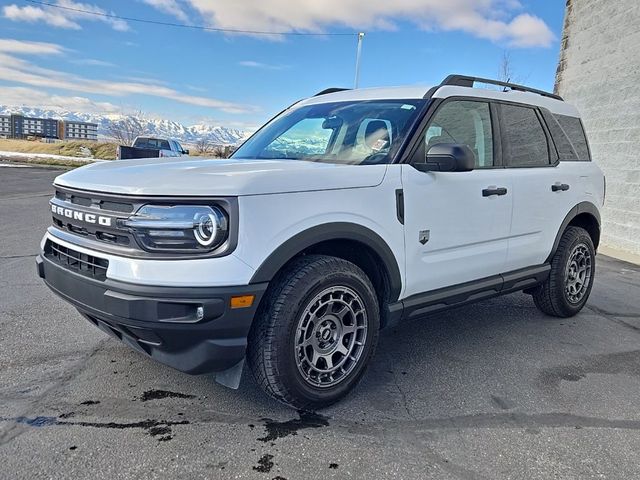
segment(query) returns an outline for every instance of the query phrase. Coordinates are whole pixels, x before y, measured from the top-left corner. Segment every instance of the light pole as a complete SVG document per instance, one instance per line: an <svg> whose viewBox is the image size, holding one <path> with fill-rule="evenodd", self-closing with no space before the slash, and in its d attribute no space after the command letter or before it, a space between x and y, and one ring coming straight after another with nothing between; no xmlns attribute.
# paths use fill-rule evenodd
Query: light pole
<svg viewBox="0 0 640 480"><path fill-rule="evenodd" d="M362 43L365 33L363 32L359 32L358 35L357 51L356 60L355 75L354 84L354 88L358 88L359 84L360 70L360 63L361 57Z"/></svg>

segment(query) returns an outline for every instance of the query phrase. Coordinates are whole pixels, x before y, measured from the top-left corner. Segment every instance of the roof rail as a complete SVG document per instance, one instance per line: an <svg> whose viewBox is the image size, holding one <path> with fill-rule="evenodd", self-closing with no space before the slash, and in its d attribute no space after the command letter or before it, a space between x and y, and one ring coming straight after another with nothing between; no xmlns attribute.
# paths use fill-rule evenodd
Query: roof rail
<svg viewBox="0 0 640 480"><path fill-rule="evenodd" d="M528 92L563 101L562 97L556 94L525 86L496 80L462 75L449 75L439 86L450 86L473 87L475 83L482 83L500 86L516 91Z"/></svg>
<svg viewBox="0 0 640 480"><path fill-rule="evenodd" d="M315 94L314 97L326 94L338 92L347 90L351 90L348 88L331 87L323 90Z"/></svg>

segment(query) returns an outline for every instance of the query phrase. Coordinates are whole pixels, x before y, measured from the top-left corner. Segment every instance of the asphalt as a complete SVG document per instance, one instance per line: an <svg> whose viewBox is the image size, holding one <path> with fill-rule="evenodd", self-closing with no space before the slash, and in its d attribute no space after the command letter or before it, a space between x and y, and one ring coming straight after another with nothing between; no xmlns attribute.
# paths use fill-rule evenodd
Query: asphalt
<svg viewBox="0 0 640 480"><path fill-rule="evenodd" d="M225 389L207 376L191 377L157 364L103 334L80 317L72 308L51 293L35 275L34 261L42 234L50 221L47 205L53 179L60 171L34 168L0 168L0 479L233 478L262 479L404 479L639 478L640 472L640 267L598 255L595 287L587 307L575 319L559 320L541 315L526 294L516 294L453 310L383 333L375 359L359 387L344 402L315 414L301 414L286 408L262 394L249 374L244 376L239 391Z"/></svg>

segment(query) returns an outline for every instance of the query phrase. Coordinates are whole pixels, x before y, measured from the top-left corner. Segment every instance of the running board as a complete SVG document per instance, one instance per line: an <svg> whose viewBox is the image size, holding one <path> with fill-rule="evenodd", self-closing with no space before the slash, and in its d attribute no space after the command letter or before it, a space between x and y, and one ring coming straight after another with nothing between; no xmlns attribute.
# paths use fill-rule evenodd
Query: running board
<svg viewBox="0 0 640 480"><path fill-rule="evenodd" d="M385 327L395 325L401 321L419 318L434 312L490 298L535 287L547 279L551 268L549 263L541 265L518 270L452 286L414 295L387 306L387 321Z"/></svg>

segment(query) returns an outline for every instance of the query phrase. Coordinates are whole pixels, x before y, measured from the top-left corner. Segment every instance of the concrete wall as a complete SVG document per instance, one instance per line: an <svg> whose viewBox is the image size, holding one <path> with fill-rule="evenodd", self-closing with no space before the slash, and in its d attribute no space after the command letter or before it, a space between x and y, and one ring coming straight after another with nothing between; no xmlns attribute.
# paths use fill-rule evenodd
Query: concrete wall
<svg viewBox="0 0 640 480"><path fill-rule="evenodd" d="M635 254L640 256L640 0L568 0L567 4L560 59L556 80L556 91L569 102L575 104L582 114L590 143L593 158L603 170L607 179L607 195L603 218L603 245Z"/></svg>

